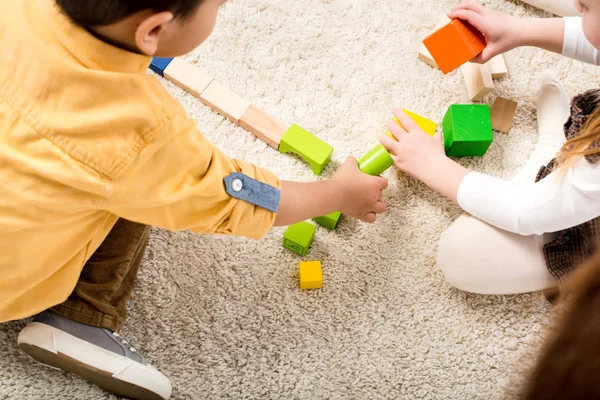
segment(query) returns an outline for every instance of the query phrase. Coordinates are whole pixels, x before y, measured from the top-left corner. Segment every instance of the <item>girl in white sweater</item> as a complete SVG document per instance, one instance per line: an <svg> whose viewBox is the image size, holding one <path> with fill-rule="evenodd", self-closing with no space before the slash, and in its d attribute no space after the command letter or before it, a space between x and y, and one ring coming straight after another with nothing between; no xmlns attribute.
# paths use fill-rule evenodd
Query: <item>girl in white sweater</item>
<svg viewBox="0 0 600 400"><path fill-rule="evenodd" d="M466 291L485 294L511 294L542 290L555 286L582 261L596 250L596 241L600 227L600 157L600 91L591 91L575 98L569 111L569 97L551 72L545 72L538 98L538 120L539 140L529 161L511 182L467 170L446 156L440 138L427 136L400 108L394 113L406 129L389 120L387 127L399 141L384 136L379 140L393 155L396 167L459 204L469 215L462 216L442 235L439 246L438 261L446 279L451 285ZM495 56L520 46L535 46L586 62L600 65L600 0L575 0L575 5L582 17L546 19L518 19L507 14L486 9L475 1L466 1L452 10L448 17L466 20L486 35L487 46L474 62L486 62Z"/></svg>

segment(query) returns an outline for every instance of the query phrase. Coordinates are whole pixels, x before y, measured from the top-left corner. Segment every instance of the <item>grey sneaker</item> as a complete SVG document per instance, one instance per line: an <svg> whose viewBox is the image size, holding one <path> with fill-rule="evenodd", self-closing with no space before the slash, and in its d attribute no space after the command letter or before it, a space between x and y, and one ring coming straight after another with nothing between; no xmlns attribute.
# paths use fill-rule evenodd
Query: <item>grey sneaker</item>
<svg viewBox="0 0 600 400"><path fill-rule="evenodd" d="M116 333L109 330L79 323L45 310L19 333L18 342L25 352L35 360L47 365L73 373L119 396L135 399L163 400L170 398L171 386L169 379L146 362L140 354Z"/></svg>

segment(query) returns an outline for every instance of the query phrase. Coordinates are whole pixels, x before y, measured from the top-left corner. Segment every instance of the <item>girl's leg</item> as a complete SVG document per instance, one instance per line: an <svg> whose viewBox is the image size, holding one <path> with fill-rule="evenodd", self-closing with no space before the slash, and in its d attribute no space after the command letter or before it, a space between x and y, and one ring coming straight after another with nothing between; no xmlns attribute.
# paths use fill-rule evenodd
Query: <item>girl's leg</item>
<svg viewBox="0 0 600 400"><path fill-rule="evenodd" d="M494 227L472 216L462 215L441 235L437 261L448 283L456 288L469 292L483 294L516 294L542 290L555 286L556 282L547 269L542 251L543 238L539 236L521 236Z"/></svg>
<svg viewBox="0 0 600 400"><path fill-rule="evenodd" d="M548 164L557 154L565 141L564 129L564 125L570 114L570 100L564 89L554 73L548 70L542 73L542 83L538 93L537 106L538 133L539 137L532 154L527 162L520 172L513 178L513 182L522 183L533 183L541 167Z"/></svg>
<svg viewBox="0 0 600 400"><path fill-rule="evenodd" d="M532 5L539 8L555 14L561 16L575 16L580 15L576 9L574 5L573 0L523 0L524 2Z"/></svg>
<svg viewBox="0 0 600 400"><path fill-rule="evenodd" d="M534 236L523 236L507 232L496 228L471 216L465 215L456 220L448 230L442 234L439 247L438 262L448 283L457 288L465 291L484 294L514 294L542 290L555 286L556 282L547 269L542 250L544 243L552 239L554 235ZM539 138L531 157L521 171L513 179L514 183L533 183L540 168L554 158L565 140L563 126L569 115L569 98L554 74L546 70L542 75L542 85L538 94L538 124Z"/></svg>

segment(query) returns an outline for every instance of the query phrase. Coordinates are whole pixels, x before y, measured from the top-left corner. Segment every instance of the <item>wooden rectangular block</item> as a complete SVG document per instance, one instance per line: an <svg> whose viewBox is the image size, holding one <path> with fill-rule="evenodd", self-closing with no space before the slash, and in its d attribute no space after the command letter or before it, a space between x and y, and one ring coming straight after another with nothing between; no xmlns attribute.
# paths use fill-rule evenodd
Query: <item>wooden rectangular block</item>
<svg viewBox="0 0 600 400"><path fill-rule="evenodd" d="M493 79L501 79L505 77L508 73L507 68L504 57L501 53L488 62Z"/></svg>
<svg viewBox="0 0 600 400"><path fill-rule="evenodd" d="M433 57L425 45L422 42L418 54L418 59L431 66L435 68L439 68ZM438 22L435 26L432 32L433 33L441 28L451 22L451 21L447 16L443 16Z"/></svg>
<svg viewBox="0 0 600 400"><path fill-rule="evenodd" d="M164 77L166 78L193 95L199 98L201 95L214 79L212 77L190 63L180 58L174 58L164 71Z"/></svg>
<svg viewBox="0 0 600 400"><path fill-rule="evenodd" d="M500 132L507 133L511 128L513 123L514 117L518 104L517 102L504 98L498 97L494 102L491 108L491 114L492 128Z"/></svg>
<svg viewBox="0 0 600 400"><path fill-rule="evenodd" d="M469 97L471 101L481 101L486 96L493 91L495 87L490 70L489 65L485 64L481 65L482 64L467 63L461 67L463 74Z"/></svg>
<svg viewBox="0 0 600 400"><path fill-rule="evenodd" d="M464 21L456 19L448 24L426 38L423 42L444 74L446 74L472 59L482 52L486 45L485 37L476 28Z"/></svg>
<svg viewBox="0 0 600 400"><path fill-rule="evenodd" d="M255 105L251 105L244 113L239 122L240 126L252 133L258 138L274 148L279 149L281 139L290 127L287 126L265 113Z"/></svg>
<svg viewBox="0 0 600 400"><path fill-rule="evenodd" d="M239 124L240 120L251 105L251 103L229 89L215 81L212 81L200 96L201 102L209 107L225 116L233 122Z"/></svg>

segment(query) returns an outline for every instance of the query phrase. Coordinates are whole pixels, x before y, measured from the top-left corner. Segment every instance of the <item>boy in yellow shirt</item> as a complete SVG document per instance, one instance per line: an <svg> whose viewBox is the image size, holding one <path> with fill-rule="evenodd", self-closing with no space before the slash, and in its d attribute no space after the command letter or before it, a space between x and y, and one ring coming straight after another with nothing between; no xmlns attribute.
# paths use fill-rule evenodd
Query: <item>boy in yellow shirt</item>
<svg viewBox="0 0 600 400"><path fill-rule="evenodd" d="M156 78L145 74L153 56L176 57L192 51L211 34L222 0L26 0L0 2L0 261L0 323L42 313L19 334L19 343L30 356L44 363L76 373L114 393L132 398L161 399L170 397L170 380L153 368L117 334L125 320L125 310L148 238L149 225L171 230L261 237L274 225L286 225L335 211L372 223L385 208L380 199L388 181L360 173L355 159L349 158L332 179L309 183L281 182L271 173L239 160L230 159L210 144L199 132L180 104L169 96Z"/></svg>

